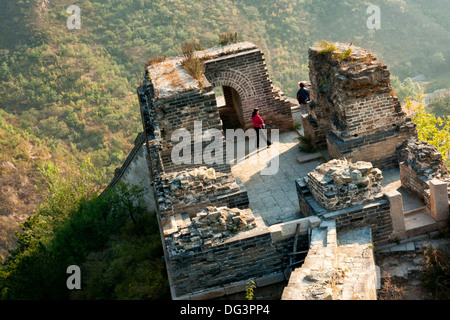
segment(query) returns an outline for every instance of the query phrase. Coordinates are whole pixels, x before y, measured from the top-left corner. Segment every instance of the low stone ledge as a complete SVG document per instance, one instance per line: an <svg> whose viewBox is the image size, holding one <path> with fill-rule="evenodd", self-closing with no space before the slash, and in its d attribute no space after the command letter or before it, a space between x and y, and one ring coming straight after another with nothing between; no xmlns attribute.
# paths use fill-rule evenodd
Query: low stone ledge
<svg viewBox="0 0 450 320"><path fill-rule="evenodd" d="M256 282L256 287L261 287L266 286L284 281L286 278L284 273L276 273L268 275L267 276L256 279L255 284Z"/></svg>
<svg viewBox="0 0 450 320"><path fill-rule="evenodd" d="M172 297L173 300L208 300L221 297L225 295L226 294L225 289L226 288L221 287L219 288L215 288L206 290L177 297Z"/></svg>
<svg viewBox="0 0 450 320"><path fill-rule="evenodd" d="M335 219L344 214L351 214L355 212L356 212L373 208L377 208L380 206L385 205L389 205L389 201L385 199L380 199L367 204L362 204L349 207L339 210L327 213L322 215L322 217L326 220Z"/></svg>
<svg viewBox="0 0 450 320"><path fill-rule="evenodd" d="M172 300L205 300L219 298L228 295L230 295L245 291L249 282L253 280L256 288L260 288L282 282L286 280L284 273L274 273L268 275L243 281L239 281L222 287L218 287L191 293L177 297L175 295Z"/></svg>
<svg viewBox="0 0 450 320"><path fill-rule="evenodd" d="M320 218L314 216L310 216L310 217L298 219L291 221L270 226L269 229L271 233L272 239L273 242L282 240L294 236L296 231L297 224L300 224L300 235L307 234L309 228L314 228L318 226L321 222Z"/></svg>

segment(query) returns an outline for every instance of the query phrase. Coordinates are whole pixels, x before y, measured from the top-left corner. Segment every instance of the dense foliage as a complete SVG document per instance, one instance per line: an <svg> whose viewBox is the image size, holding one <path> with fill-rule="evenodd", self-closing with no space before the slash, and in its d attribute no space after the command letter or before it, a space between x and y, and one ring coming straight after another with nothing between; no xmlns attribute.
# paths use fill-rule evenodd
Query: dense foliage
<svg viewBox="0 0 450 320"><path fill-rule="evenodd" d="M417 129L418 139L425 141L433 145L440 151L447 166L450 167L450 115L440 117L426 111L424 103L423 95L419 95L414 100L421 102L417 104L413 104L411 99L409 96L406 100L405 108L412 112L412 120L417 124Z"/></svg>
<svg viewBox="0 0 450 320"><path fill-rule="evenodd" d="M411 97L416 97L422 94L423 94L423 89L420 83L412 81L412 79L408 77L402 83L396 76L392 76L391 79L391 84L396 96L397 96L402 104L406 103L407 99Z"/></svg>
<svg viewBox="0 0 450 320"><path fill-rule="evenodd" d="M158 225L154 214L147 212L141 200L144 189L122 185L97 197L92 165L86 162L79 172L71 174L68 178L61 178L59 168L50 163L42 168L43 186L42 194L45 199L36 214L28 219L22 226L23 231L19 236L17 249L13 250L0 271L0 298L7 299L161 299L169 297ZM72 291L67 288L66 281L69 276L66 272L69 265L78 265L81 271L82 289Z"/></svg>

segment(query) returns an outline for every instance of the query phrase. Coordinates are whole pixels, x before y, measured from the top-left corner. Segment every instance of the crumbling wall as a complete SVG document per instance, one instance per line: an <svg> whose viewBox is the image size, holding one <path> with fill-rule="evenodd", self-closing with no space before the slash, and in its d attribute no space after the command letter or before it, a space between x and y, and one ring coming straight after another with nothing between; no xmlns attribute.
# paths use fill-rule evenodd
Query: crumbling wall
<svg viewBox="0 0 450 320"><path fill-rule="evenodd" d="M225 173L215 172L214 168L201 167L191 170L185 170L175 173L164 173L158 180L160 187L157 194L161 213L166 214L170 212L170 214L185 213L192 214L203 208L211 205L248 208L248 199L246 190L240 187L231 173Z"/></svg>
<svg viewBox="0 0 450 320"><path fill-rule="evenodd" d="M386 66L380 62L368 51L351 45L340 43L335 43L336 50L328 51L320 47L313 47L309 49L310 78L312 87L311 92L314 103L309 115L303 118L305 135L309 137L319 146L327 145L330 157L338 159L342 157L356 161L367 161L379 168L385 168L396 165L396 149L404 140L416 135L415 125L411 120L405 117L397 97L393 96L390 81L390 73Z"/></svg>
<svg viewBox="0 0 450 320"><path fill-rule="evenodd" d="M402 186L418 197L424 200L429 210L430 208L430 189L429 182L434 179L436 179L447 182L449 196L450 194L450 176L446 167L443 161L442 154L433 146L426 142L415 139L411 139L404 142L397 150L399 160L400 176Z"/></svg>
<svg viewBox="0 0 450 320"><path fill-rule="evenodd" d="M315 107L311 112L312 117L327 131L333 130L339 137L345 139L385 131L386 126L396 125L403 117L400 104L396 97L391 96L390 74L386 66L381 63L368 51L358 47L341 43L334 43L338 51L332 52L324 52L322 47L313 47L308 50L309 58L310 76L312 88L311 92ZM347 49L352 53L345 58L340 58L337 54L344 53Z"/></svg>
<svg viewBox="0 0 450 320"><path fill-rule="evenodd" d="M352 163L344 159L334 159L317 167L304 178L315 200L323 207L328 210L339 210L354 205L370 202L381 192L381 182L383 178L381 170L374 168L371 163L360 161Z"/></svg>
<svg viewBox="0 0 450 320"><path fill-rule="evenodd" d="M300 210L303 216L317 216L324 220L335 220L337 231L345 231L370 226L372 233L374 244L378 245L387 243L393 231L392 219L390 213L390 202L381 190L382 174L380 170L372 167L371 163L363 162L351 163L345 160L331 160L327 163L321 165L305 177L296 180L296 187Z"/></svg>

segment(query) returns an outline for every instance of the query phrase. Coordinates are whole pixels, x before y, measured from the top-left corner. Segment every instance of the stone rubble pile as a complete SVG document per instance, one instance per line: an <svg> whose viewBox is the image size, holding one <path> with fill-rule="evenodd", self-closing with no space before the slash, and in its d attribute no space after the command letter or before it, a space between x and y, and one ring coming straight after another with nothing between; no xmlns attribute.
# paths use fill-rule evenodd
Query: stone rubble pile
<svg viewBox="0 0 450 320"><path fill-rule="evenodd" d="M370 162L358 161L354 163L350 162L345 159L334 159L320 165L306 176L305 180L313 196L317 203L328 210L339 210L353 205L357 205L369 202L381 194L382 188L381 183L383 179L382 172L378 168L374 168Z"/></svg>
<svg viewBox="0 0 450 320"><path fill-rule="evenodd" d="M438 151L436 147L424 141L413 139L405 142L397 151L398 157L400 162L404 161L412 167L419 176L423 175L429 179L437 178L435 179L450 181L450 177L443 161L442 154Z"/></svg>
<svg viewBox="0 0 450 320"><path fill-rule="evenodd" d="M231 174L216 172L213 168L202 167L187 171L188 170L162 175L160 183L161 187L158 193L158 201L162 210L175 207L182 207L194 205L206 201L211 197L221 195L240 190L234 178Z"/></svg>
<svg viewBox="0 0 450 320"><path fill-rule="evenodd" d="M190 219L190 223L185 224L183 227L179 227L177 232L171 234L166 236L166 241L171 251L177 253L183 252L190 249L202 246L211 245L215 245L220 243L242 231L250 230L256 227L256 221L250 209L243 209L223 207L214 207L210 206L198 212L195 216Z"/></svg>

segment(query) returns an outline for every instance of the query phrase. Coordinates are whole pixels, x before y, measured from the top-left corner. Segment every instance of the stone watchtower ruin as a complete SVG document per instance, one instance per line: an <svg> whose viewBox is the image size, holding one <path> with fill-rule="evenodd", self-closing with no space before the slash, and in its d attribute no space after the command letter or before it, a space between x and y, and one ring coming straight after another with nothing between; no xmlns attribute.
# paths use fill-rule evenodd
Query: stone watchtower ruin
<svg viewBox="0 0 450 320"><path fill-rule="evenodd" d="M203 299L219 297L245 291L246 282L252 277L259 285L271 285L285 280L284 272L289 260L286 253L292 246L292 231L282 231L268 228L260 218L255 218L249 207L249 200L245 186L233 176L225 151L222 160L206 166L203 161L197 162L194 158L201 155L210 142L202 141L199 146L195 138L211 128L223 132L218 142L226 148L225 129L252 128L251 113L258 106L268 128L283 131L291 130L293 123L290 100L278 89L272 85L267 72L263 54L256 45L246 42L195 52L195 56L202 60L206 69L200 81L193 78L182 66L183 56L172 57L148 66L143 84L137 89L144 132L136 138L135 147L121 169L117 170L110 187L119 181L143 186L148 189L147 203L151 211L155 211L159 222L171 290L173 299ZM188 163L175 163L172 158L172 152L179 141L171 141L176 129L186 129L190 134L190 141L187 148L192 160ZM217 86L223 88L225 104L218 106L214 90ZM303 232L313 223L318 223L316 218L304 218ZM197 126L201 126L201 132L196 132Z"/></svg>
<svg viewBox="0 0 450 320"><path fill-rule="evenodd" d="M251 115L253 108L258 107L269 129L288 131L293 128L292 110L296 107L281 91L273 86L268 76L263 54L255 44L244 42L195 52L204 64L204 75L197 81L182 66L183 56L171 57L147 66L144 82L137 89L143 129L136 139L134 148L111 182L109 188L120 182L143 186L147 191L145 199L149 209L155 213L159 223L167 271L173 299L209 299L243 293L250 278L259 289L287 284L294 264L299 265L291 249L310 251L308 264L323 255L324 236L330 239L342 230L348 231L357 225L363 236L376 244L386 244L391 235L402 231L399 213L394 211L399 197L384 194L381 189L382 173L379 169L399 164L403 171L402 184L418 189L417 194L424 196L441 221L448 215L448 203L441 199L436 210L436 191L447 187L446 182L429 184L416 164L417 147L407 144L416 137L415 126L402 112L397 98L391 94L389 71L368 52L353 46L336 44L338 51L352 54L341 56L322 52L322 48L309 48L312 105L309 114L302 117L305 134L319 146L327 146L331 158L348 160L335 160L305 177L298 177L292 188L297 191L301 218L268 226L252 211L245 185L233 176L225 151L221 160L206 166L202 155L210 142L194 139L210 128L222 133L216 142L226 150L225 129L252 128ZM190 136L185 150L191 161L179 163L173 161L172 152L180 141L172 138L177 129L186 129ZM419 148L428 152L438 168L427 176L430 181L448 176L434 150ZM346 177L332 175L331 171L344 172L343 167L360 172ZM218 105L214 90L221 86L224 94L224 104ZM285 295L286 299L299 296L297 289L289 287ZM335 244L328 247L332 255L343 250ZM373 254L368 254L364 262L373 268ZM367 291L367 296L373 298L375 290L372 285ZM364 252L373 250L365 245ZM301 277L311 277L303 271ZM202 132L195 132L200 125Z"/></svg>
<svg viewBox="0 0 450 320"><path fill-rule="evenodd" d="M390 73L386 66L380 62L367 50L343 43L336 43L336 52L330 52L320 47L313 47L309 49L309 62L311 86L311 100L315 102L308 115L302 118L305 134L318 146L326 146L331 158L339 158L344 157L350 160L370 161L377 168L386 168L397 164L396 148L409 138L416 136L415 124L405 116L397 97L394 96L390 81ZM341 52L348 52L345 56Z"/></svg>

